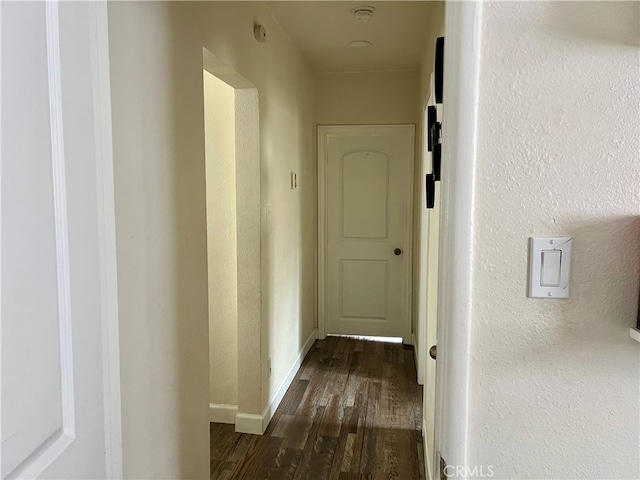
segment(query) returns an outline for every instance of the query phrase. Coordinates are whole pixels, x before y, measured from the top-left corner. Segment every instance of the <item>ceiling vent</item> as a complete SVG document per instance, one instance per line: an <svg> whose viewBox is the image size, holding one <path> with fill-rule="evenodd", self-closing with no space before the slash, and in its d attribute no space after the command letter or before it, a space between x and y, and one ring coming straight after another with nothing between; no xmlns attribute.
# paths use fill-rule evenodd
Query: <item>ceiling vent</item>
<svg viewBox="0 0 640 480"><path fill-rule="evenodd" d="M369 22L375 12L375 8L371 6L360 6L352 10L354 17L359 21L363 23Z"/></svg>

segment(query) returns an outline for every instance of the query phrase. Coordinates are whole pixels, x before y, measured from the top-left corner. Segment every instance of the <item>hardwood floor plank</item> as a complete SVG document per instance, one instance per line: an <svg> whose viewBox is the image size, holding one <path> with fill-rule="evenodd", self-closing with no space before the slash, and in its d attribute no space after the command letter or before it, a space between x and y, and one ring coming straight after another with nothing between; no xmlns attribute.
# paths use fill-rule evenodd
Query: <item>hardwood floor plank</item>
<svg viewBox="0 0 640 480"><path fill-rule="evenodd" d="M374 474L377 461L378 460L376 455L377 451L378 434L380 431L379 425L380 419L380 410L381 382L371 382L369 385L369 391L367 403L366 420L364 427L364 437L360 465L360 473Z"/></svg>
<svg viewBox="0 0 640 480"><path fill-rule="evenodd" d="M341 411L340 407L341 399L338 395L333 395L327 408L325 409L321 423L319 433L320 436L338 437L340 433L341 423Z"/></svg>
<svg viewBox="0 0 640 480"><path fill-rule="evenodd" d="M301 403L309 384L309 380L305 380L298 378L293 383L284 398L281 404L282 409L282 413L292 415L295 413Z"/></svg>
<svg viewBox="0 0 640 480"><path fill-rule="evenodd" d="M362 370L361 359L362 353L354 350L351 355L348 368L349 368L347 375L347 385L345 391L345 406L353 407L354 405L357 392L361 389L362 384L364 380L363 376L365 375Z"/></svg>
<svg viewBox="0 0 640 480"><path fill-rule="evenodd" d="M348 472L351 470L352 460L353 460L356 435L355 433L348 433L341 464L340 471L343 472Z"/></svg>
<svg viewBox="0 0 640 480"><path fill-rule="evenodd" d="M295 420L295 416L290 414L284 414L280 416L280 417L271 435L273 437L284 437L288 430L290 426Z"/></svg>
<svg viewBox="0 0 640 480"><path fill-rule="evenodd" d="M400 344L382 343L343 337L328 337L313 345L263 436L236 434L234 425L210 424L211 452L211 479L284 480L316 479L321 480L364 480L381 479L420 480L425 478L423 446L421 433L422 413L422 388L417 385L413 348Z"/></svg>
<svg viewBox="0 0 640 480"><path fill-rule="evenodd" d="M304 468L296 470L295 480L325 480L329 478L336 450L338 439L335 437L327 437L319 435L315 437L315 441L307 458L307 462L301 464Z"/></svg>
<svg viewBox="0 0 640 480"><path fill-rule="evenodd" d="M343 471L340 475L339 480L371 480L371 475L361 474L355 474L344 472Z"/></svg>
<svg viewBox="0 0 640 480"><path fill-rule="evenodd" d="M418 459L419 474L419 478L426 478L425 469L424 444L421 442L416 442L416 446Z"/></svg>
<svg viewBox="0 0 640 480"><path fill-rule="evenodd" d="M360 468L366 428L366 420L369 389L365 387L359 391L356 397L356 402L352 413L352 417L355 421L355 426L353 429L356 435L354 446L353 456L351 464L351 473L360 473ZM369 385L366 381L363 385Z"/></svg>
<svg viewBox="0 0 640 480"><path fill-rule="evenodd" d="M341 423L336 449L332 464L331 470L327 480L338 480L341 470L341 468L349 435L349 428L348 424L344 419L350 418L352 410L352 407L343 407L341 402L341 417L343 420Z"/></svg>
<svg viewBox="0 0 640 480"><path fill-rule="evenodd" d="M319 448L316 446L319 437L318 434L325 408L323 407L318 407L317 412L313 420L313 423L308 435L302 451L300 464L296 470L294 478L299 479L304 479L309 478L312 459L314 449Z"/></svg>

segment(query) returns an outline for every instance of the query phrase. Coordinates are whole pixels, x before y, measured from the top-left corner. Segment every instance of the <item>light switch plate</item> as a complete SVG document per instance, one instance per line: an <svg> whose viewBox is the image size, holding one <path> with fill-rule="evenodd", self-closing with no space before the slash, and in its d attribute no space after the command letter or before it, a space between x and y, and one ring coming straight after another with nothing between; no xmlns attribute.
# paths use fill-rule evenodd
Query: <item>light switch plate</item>
<svg viewBox="0 0 640 480"><path fill-rule="evenodd" d="M572 237L531 237L529 244L529 285L528 296L531 298L546 298L550 299L569 298L569 289L570 267ZM559 282L557 286L543 286L543 277L550 278L554 278L555 274L548 272L544 276L542 270L544 267L543 256L543 252L547 253L560 252ZM557 265L553 261L552 268L556 269Z"/></svg>

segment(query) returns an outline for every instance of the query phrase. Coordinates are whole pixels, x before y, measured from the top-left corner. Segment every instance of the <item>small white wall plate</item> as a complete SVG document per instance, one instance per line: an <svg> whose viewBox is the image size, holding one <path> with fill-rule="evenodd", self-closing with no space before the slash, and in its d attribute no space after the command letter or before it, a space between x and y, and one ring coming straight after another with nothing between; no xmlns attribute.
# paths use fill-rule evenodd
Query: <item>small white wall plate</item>
<svg viewBox="0 0 640 480"><path fill-rule="evenodd" d="M550 299L569 298L569 289L570 267L572 237L531 237L529 245L529 285L528 296L531 298L545 298ZM548 281L549 275L543 275L542 269L545 267L542 260L543 256L543 252L547 253L551 253L553 258L558 258L557 252L560 252L560 259L559 272L557 280L557 284L549 285ZM558 267L555 264L554 269Z"/></svg>

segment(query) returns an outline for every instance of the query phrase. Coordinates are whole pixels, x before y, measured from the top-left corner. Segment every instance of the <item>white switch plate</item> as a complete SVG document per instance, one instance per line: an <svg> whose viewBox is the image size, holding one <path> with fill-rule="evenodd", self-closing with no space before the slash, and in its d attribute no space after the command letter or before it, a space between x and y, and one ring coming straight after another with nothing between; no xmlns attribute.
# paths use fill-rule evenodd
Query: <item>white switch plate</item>
<svg viewBox="0 0 640 480"><path fill-rule="evenodd" d="M529 287L528 296L532 298L569 298L570 261L571 257L572 237L530 237L529 260ZM543 252L560 252L560 263L559 282L558 286L543 286L543 277L550 278L555 278L555 275L550 272L542 272L543 265L542 258ZM557 264L552 264L553 269L557 268Z"/></svg>

